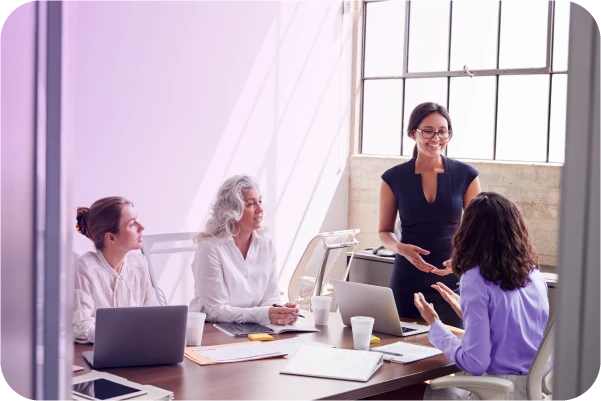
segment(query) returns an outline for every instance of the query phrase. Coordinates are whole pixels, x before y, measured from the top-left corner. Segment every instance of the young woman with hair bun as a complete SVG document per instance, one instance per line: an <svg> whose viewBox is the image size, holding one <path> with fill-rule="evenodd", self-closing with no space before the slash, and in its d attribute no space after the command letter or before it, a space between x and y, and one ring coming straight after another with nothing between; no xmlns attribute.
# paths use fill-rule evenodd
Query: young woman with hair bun
<svg viewBox="0 0 601 401"><path fill-rule="evenodd" d="M95 317L97 308L113 307L154 306L159 304L149 276L147 262L144 255L129 252L141 249L143 226L138 220L133 203L121 197L108 197L97 200L89 207L77 207L76 228L78 232L91 240L96 251L87 252L75 261L75 288L73 324L74 341L84 343L95 341Z"/></svg>

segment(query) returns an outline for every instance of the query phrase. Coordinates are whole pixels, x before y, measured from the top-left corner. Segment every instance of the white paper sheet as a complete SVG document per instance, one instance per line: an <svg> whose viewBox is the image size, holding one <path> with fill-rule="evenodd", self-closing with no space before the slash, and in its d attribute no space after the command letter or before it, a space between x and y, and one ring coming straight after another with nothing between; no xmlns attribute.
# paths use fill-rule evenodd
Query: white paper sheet
<svg viewBox="0 0 601 401"><path fill-rule="evenodd" d="M372 351L381 350L401 354L401 356L390 355L388 354L383 354L385 360L404 364L424 359L442 354L437 348L400 341L395 343L383 346L371 348Z"/></svg>
<svg viewBox="0 0 601 401"><path fill-rule="evenodd" d="M334 348L334 346L327 344L309 340L304 339L299 337L287 339L282 340L271 341L264 344L278 351L279 352L288 354L287 358L291 358L298 350L301 346L305 345L321 347Z"/></svg>

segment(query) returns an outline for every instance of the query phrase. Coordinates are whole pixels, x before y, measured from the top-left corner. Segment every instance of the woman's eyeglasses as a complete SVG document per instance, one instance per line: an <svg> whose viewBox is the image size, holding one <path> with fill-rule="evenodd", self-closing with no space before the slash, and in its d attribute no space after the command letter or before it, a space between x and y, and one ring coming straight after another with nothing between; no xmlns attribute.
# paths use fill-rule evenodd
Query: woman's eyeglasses
<svg viewBox="0 0 601 401"><path fill-rule="evenodd" d="M436 131L435 131L431 129L426 129L422 130L420 129L416 129L416 131L419 131L424 139L431 139L436 135L442 140L447 139L452 135L452 131L450 130L443 129Z"/></svg>

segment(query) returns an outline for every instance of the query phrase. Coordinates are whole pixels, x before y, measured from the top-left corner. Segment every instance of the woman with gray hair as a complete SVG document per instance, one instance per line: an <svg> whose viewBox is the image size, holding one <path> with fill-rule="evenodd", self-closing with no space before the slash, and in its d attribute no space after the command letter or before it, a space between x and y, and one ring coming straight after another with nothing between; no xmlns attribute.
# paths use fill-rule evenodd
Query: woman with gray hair
<svg viewBox="0 0 601 401"><path fill-rule="evenodd" d="M280 303L277 278L275 245L262 227L264 212L261 195L257 184L253 178L247 175L237 175L228 179L223 183L211 208L211 215L205 226L205 230L196 237L197 248L192 266L195 279L195 296L190 305L190 311L206 312L208 321L221 322L252 323L286 325L296 323L298 309L295 304L288 303L283 306L272 306Z"/></svg>

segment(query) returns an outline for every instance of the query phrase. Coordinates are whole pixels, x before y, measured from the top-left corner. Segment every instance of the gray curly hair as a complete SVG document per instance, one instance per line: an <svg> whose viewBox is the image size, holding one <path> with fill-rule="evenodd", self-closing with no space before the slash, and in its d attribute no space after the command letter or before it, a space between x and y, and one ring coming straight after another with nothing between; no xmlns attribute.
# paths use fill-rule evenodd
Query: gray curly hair
<svg viewBox="0 0 601 401"><path fill-rule="evenodd" d="M254 178L248 175L236 175L229 178L223 183L218 192L214 202L211 207L211 215L205 225L204 231L199 233L195 238L195 242L199 243L208 238L224 238L230 235L234 236L238 234L238 230L236 224L242 217L245 206L243 195L247 190L252 189L260 190Z"/></svg>

